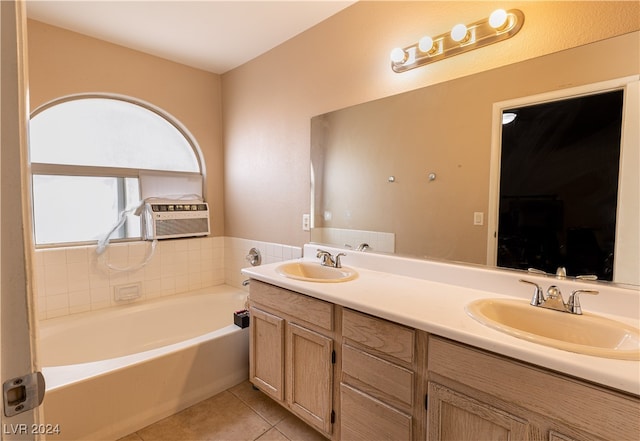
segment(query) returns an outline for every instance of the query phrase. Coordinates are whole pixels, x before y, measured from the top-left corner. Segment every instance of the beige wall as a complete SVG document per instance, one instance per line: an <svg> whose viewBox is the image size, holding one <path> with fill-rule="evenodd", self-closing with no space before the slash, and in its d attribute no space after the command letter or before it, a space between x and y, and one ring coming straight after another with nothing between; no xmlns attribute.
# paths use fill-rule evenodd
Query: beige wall
<svg viewBox="0 0 640 441"><path fill-rule="evenodd" d="M66 95L89 92L105 92L127 95L141 99L163 109L181 122L195 137L203 153L207 171L206 195L212 211L211 228L214 236L224 236L223 163L220 93L220 76L176 63L29 19L28 26L29 68L30 72L29 92L32 110L53 99Z"/></svg>
<svg viewBox="0 0 640 441"><path fill-rule="evenodd" d="M520 1L498 2L372 2L361 1L258 58L222 76L222 95L224 122L225 168L225 221L226 235L296 245L309 241L309 234L301 229L302 213L309 213L310 199L309 164L310 117L333 110L506 65L640 29L638 2L536 2ZM519 34L509 40L401 74L393 73L389 66L388 55L391 47L411 45L430 29L433 34L444 33L457 22L470 23L488 15L494 8L505 7L523 10L526 22Z"/></svg>

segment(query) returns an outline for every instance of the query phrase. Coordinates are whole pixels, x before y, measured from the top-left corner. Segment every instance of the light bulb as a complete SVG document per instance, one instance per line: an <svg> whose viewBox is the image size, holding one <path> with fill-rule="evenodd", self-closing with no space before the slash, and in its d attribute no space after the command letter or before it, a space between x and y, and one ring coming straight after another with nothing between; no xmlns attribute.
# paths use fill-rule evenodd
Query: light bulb
<svg viewBox="0 0 640 441"><path fill-rule="evenodd" d="M424 53L429 53L434 47L434 42L432 38L428 36L427 36L420 38L418 45L420 51Z"/></svg>
<svg viewBox="0 0 640 441"><path fill-rule="evenodd" d="M467 36L468 30L465 24L457 24L452 28L451 33L451 37L454 41L459 42L463 41Z"/></svg>
<svg viewBox="0 0 640 441"><path fill-rule="evenodd" d="M496 29L500 29L506 24L508 16L506 11L503 9L499 9L492 12L489 18L489 23L492 28Z"/></svg>
<svg viewBox="0 0 640 441"><path fill-rule="evenodd" d="M391 51L390 56L390 58L393 63L402 63L407 59L407 55L405 51L401 48L395 48Z"/></svg>

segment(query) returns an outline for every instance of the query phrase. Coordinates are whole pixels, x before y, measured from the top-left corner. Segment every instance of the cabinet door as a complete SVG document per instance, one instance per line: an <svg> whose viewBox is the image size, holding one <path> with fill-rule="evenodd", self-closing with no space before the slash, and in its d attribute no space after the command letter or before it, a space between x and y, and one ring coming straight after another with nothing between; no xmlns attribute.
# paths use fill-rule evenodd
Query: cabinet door
<svg viewBox="0 0 640 441"><path fill-rule="evenodd" d="M273 398L279 401L284 401L284 319L268 313L252 306L250 312L251 321L250 356L250 380L254 385Z"/></svg>
<svg viewBox="0 0 640 441"><path fill-rule="evenodd" d="M487 441L503 441L528 440L528 423L522 419L436 383L430 382L428 388L428 441L475 441L481 439Z"/></svg>
<svg viewBox="0 0 640 441"><path fill-rule="evenodd" d="M327 434L331 434L332 392L333 366L332 361L333 343L332 339L295 324L287 323L287 378L286 382L287 396L287 402L291 410L308 423Z"/></svg>

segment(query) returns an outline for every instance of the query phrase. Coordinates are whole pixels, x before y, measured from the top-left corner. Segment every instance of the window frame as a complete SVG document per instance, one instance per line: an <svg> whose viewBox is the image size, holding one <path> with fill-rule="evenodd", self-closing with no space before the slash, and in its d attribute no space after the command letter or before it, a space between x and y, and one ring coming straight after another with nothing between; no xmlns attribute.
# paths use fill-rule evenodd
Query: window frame
<svg viewBox="0 0 640 441"><path fill-rule="evenodd" d="M41 163L29 161L30 171L31 214L35 213L33 186L33 175L41 175L74 176L125 178L134 178L138 179L140 191L143 187L144 175L151 175L163 177L196 177L201 178L202 185L201 192L202 198L206 201L206 168L202 151L195 138L187 128L176 118L166 111L146 101L129 96L110 93L81 93L59 97L39 106L30 113L30 120L47 109L66 102L84 99L107 99L123 101L143 108L154 113L177 129L193 150L200 172L177 171L119 167ZM35 216L32 215L32 232L34 236L34 244L36 249L82 246L96 244L98 240L38 244L35 240ZM129 238L114 238L110 242L131 242L140 241L141 237L133 237Z"/></svg>

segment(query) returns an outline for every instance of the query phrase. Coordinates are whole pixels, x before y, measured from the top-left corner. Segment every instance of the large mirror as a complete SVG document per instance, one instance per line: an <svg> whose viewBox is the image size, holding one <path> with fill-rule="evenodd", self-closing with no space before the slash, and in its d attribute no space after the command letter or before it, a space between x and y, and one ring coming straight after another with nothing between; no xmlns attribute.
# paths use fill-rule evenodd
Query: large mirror
<svg viewBox="0 0 640 441"><path fill-rule="evenodd" d="M312 242L407 256L495 266L497 251L498 209L500 161L495 159L496 143L500 143L502 110L495 103L508 103L532 96L543 97L547 94L625 77L635 78L639 74L638 33L632 33L389 97L316 116L311 120L312 204ZM626 127L622 135L631 146L621 148L620 169L627 178L626 200L614 208L613 218L623 212L626 231L638 229L638 188L638 119L629 119L635 109L627 108L630 101L638 102L637 80L634 87L623 90L635 100L625 100ZM640 285L637 233L615 244L616 265L622 267L607 278L619 283ZM558 170L544 177L551 180L558 177ZM569 170L576 166L569 160L565 166Z"/></svg>

